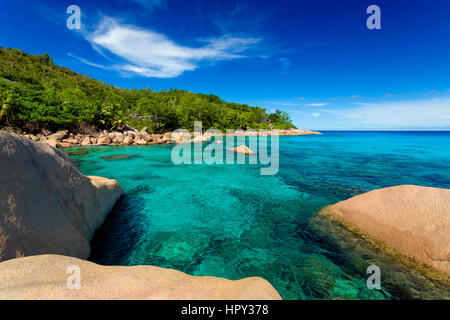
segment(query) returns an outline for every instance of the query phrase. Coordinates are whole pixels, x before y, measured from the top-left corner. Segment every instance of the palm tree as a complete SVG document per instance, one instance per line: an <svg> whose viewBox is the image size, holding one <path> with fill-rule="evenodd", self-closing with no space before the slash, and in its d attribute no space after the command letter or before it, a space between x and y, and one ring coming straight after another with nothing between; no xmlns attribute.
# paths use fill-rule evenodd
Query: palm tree
<svg viewBox="0 0 450 320"><path fill-rule="evenodd" d="M10 104L11 104L12 97L10 94L7 99L1 104L0 113L0 121L4 120L3 119L3 117L5 117L7 122L8 122L7 114L9 109Z"/></svg>

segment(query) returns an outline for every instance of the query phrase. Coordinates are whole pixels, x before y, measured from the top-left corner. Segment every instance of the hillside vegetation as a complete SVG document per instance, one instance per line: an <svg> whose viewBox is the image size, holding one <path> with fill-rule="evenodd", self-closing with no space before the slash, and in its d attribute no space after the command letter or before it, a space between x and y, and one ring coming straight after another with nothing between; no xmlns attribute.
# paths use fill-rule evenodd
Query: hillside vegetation
<svg viewBox="0 0 450 320"><path fill-rule="evenodd" d="M16 49L5 49L0 47L0 127L9 127L33 132L45 129L55 130L60 129L81 130L87 127L93 127L97 129L117 129L126 124L139 129L147 126L150 132L161 133L180 128L192 130L194 120L203 121L203 128L234 129L268 129L272 126L276 129L284 129L295 128L291 122L288 114L279 110L269 115L265 109L241 104L227 102L214 95L197 94L187 91L174 89L157 92L150 89L122 89L74 72L67 68L55 65L47 54L40 55L31 55Z"/></svg>

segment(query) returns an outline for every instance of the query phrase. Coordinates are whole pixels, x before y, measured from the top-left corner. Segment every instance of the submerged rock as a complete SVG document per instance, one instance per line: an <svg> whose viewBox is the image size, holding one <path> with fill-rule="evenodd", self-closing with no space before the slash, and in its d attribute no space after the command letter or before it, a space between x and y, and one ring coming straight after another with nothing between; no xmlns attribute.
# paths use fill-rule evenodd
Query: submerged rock
<svg viewBox="0 0 450 320"><path fill-rule="evenodd" d="M109 160L125 160L140 157L140 155L136 154L114 154L116 155L104 156L100 157L100 159Z"/></svg>
<svg viewBox="0 0 450 320"><path fill-rule="evenodd" d="M364 234L403 255L450 274L450 190L445 189L408 185L401 185L368 192L324 208L320 213L332 215L346 224L356 228Z"/></svg>
<svg viewBox="0 0 450 320"><path fill-rule="evenodd" d="M85 148L80 148L73 151L70 151L66 152L68 155L73 156L78 156L85 155L89 153L89 149Z"/></svg>
<svg viewBox="0 0 450 320"><path fill-rule="evenodd" d="M329 299L335 286L336 276L341 274L341 270L328 259L322 255L316 254L307 254L302 262L303 281L312 296L323 299Z"/></svg>
<svg viewBox="0 0 450 320"><path fill-rule="evenodd" d="M191 276L179 271L151 266L103 266L75 258L57 255L41 255L16 259L0 263L0 299L161 299L187 299L191 300L202 299L233 299L257 300L282 299L276 290L264 279L257 277L246 278L234 281L215 277L199 277ZM68 275L67 270L68 266L78 266L81 271L80 289L76 290L67 289Z"/></svg>
<svg viewBox="0 0 450 320"><path fill-rule="evenodd" d="M116 181L104 178L84 176L77 168L69 156L62 152L53 148L45 143L35 142L20 136L10 134L0 131L0 261L31 255L52 253L87 258L91 252L89 243L95 232L103 222L114 204L122 194L122 190Z"/></svg>

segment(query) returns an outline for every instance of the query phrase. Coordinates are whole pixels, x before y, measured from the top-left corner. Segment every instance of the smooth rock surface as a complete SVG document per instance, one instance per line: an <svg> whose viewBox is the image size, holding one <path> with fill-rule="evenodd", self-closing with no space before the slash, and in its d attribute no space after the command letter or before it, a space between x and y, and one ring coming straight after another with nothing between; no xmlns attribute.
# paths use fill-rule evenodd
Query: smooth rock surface
<svg viewBox="0 0 450 320"><path fill-rule="evenodd" d="M91 140L90 137L86 137L81 141L81 145L84 146L86 146L91 144Z"/></svg>
<svg viewBox="0 0 450 320"><path fill-rule="evenodd" d="M321 212L325 214L330 214L358 229L363 233L404 255L433 267L439 270L450 274L450 190L445 189L408 185L401 185L368 192L324 208Z"/></svg>
<svg viewBox="0 0 450 320"><path fill-rule="evenodd" d="M247 155L255 153L245 145L240 145L240 146L228 149L237 153L245 154Z"/></svg>
<svg viewBox="0 0 450 320"><path fill-rule="evenodd" d="M247 278L235 281L213 277L196 277L174 270L151 266L103 266L76 258L57 255L41 255L10 260L0 263L0 299L96 299L228 299L259 299L264 300L281 298L275 289L264 279L257 277ZM68 289L67 282L72 273L67 272L68 266L78 266L80 271L80 289ZM69 285L75 283L69 281Z"/></svg>
<svg viewBox="0 0 450 320"><path fill-rule="evenodd" d="M64 153L44 143L32 141L21 136L9 134L0 130L0 261L31 255L52 253L87 258L91 252L89 243L95 232L101 225L114 204L121 197L122 191L117 181L104 178L94 177L89 178L80 173L70 158Z"/></svg>
<svg viewBox="0 0 450 320"><path fill-rule="evenodd" d="M107 135L103 135L99 136L97 140L97 144L102 145L107 145L111 143L111 140L109 136Z"/></svg>
<svg viewBox="0 0 450 320"><path fill-rule="evenodd" d="M54 139L49 139L47 140L43 140L42 142L47 144L53 147L53 148L57 148L60 147L60 143L58 142Z"/></svg>

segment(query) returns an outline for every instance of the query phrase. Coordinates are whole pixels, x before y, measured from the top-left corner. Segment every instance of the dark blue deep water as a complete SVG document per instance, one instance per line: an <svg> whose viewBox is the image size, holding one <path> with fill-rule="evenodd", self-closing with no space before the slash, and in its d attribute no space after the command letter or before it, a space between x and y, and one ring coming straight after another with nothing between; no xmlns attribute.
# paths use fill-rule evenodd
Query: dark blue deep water
<svg viewBox="0 0 450 320"><path fill-rule="evenodd" d="M177 269L192 275L204 275L238 279L243 277L258 276L265 278L275 287L284 299L425 299L450 298L449 285L426 276L409 263L401 261L374 247L356 235L316 213L325 206L374 189L401 184L410 184L446 188L450 188L450 132L325 132L321 135L280 137L280 170L276 176L260 176L260 165L174 165L171 160L172 146L89 147L67 150L84 174L117 178L125 193L93 240L92 262L110 265L136 265L145 264ZM366 285L366 268L373 263L379 265L382 273L382 290L369 290Z"/></svg>

